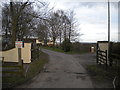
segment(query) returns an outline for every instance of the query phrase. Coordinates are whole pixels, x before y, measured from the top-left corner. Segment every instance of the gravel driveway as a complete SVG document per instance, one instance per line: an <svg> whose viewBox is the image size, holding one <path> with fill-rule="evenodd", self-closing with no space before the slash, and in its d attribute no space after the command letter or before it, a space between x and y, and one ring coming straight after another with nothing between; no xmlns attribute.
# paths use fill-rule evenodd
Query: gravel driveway
<svg viewBox="0 0 120 90"><path fill-rule="evenodd" d="M96 57L95 53L88 53L84 54L79 54L71 55L75 58L76 58L77 61L85 68L87 68L88 65L96 65Z"/></svg>
<svg viewBox="0 0 120 90"><path fill-rule="evenodd" d="M44 69L41 73L36 76L31 80L23 85L22 85L17 88L93 88L92 82L89 76L86 71L83 67L78 61L79 58L76 58L76 56L66 54L58 52L55 52L50 50L42 49L43 52L48 54L49 56L49 63L45 65Z"/></svg>

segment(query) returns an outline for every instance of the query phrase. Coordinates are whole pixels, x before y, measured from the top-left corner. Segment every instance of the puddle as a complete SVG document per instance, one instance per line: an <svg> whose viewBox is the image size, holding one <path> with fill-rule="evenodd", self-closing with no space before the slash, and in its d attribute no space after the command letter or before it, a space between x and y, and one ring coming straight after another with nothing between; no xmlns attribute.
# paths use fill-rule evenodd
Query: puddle
<svg viewBox="0 0 120 90"><path fill-rule="evenodd" d="M54 80L50 77L46 78L47 83L48 82L52 82L50 81Z"/></svg>
<svg viewBox="0 0 120 90"><path fill-rule="evenodd" d="M87 74L85 73L77 72L65 71L64 69L64 72L74 74Z"/></svg>
<svg viewBox="0 0 120 90"><path fill-rule="evenodd" d="M76 79L80 79L85 80L87 75L86 73L76 72L64 71L65 72L71 74L75 74L76 75Z"/></svg>
<svg viewBox="0 0 120 90"><path fill-rule="evenodd" d="M74 72L76 73L74 74L86 74L84 73Z"/></svg>
<svg viewBox="0 0 120 90"><path fill-rule="evenodd" d="M55 73L55 71L44 70L41 72L46 73Z"/></svg>
<svg viewBox="0 0 120 90"><path fill-rule="evenodd" d="M80 79L79 78L83 80L87 79L86 78L86 75L78 75L77 74L76 79Z"/></svg>
<svg viewBox="0 0 120 90"><path fill-rule="evenodd" d="M59 79L59 78L47 77L46 80L48 82L58 81Z"/></svg>
<svg viewBox="0 0 120 90"><path fill-rule="evenodd" d="M86 73L76 73L77 76L76 77L77 79L81 78L79 79L85 80L87 75Z"/></svg>

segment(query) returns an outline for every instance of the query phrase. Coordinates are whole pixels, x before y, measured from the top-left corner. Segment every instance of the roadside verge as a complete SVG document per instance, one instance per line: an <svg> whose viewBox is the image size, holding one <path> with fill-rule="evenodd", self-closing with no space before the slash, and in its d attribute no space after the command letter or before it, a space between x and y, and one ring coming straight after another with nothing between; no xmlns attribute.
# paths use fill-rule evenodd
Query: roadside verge
<svg viewBox="0 0 120 90"><path fill-rule="evenodd" d="M25 76L23 77L24 76L18 77L19 76L15 77L3 77L2 80L2 88L13 88L21 84L23 84L28 81L30 80L39 73L40 73L46 63L48 63L48 59L49 59L47 54L42 52L40 52L39 58L36 60L35 60L29 64L29 66L27 72L25 72Z"/></svg>

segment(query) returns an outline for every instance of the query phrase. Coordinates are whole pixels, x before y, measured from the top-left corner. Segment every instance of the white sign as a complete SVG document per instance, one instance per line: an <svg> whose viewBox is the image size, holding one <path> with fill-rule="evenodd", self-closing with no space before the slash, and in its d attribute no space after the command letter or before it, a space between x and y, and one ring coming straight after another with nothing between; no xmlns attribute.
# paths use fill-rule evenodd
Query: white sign
<svg viewBox="0 0 120 90"><path fill-rule="evenodd" d="M23 41L16 41L15 43L15 47L18 48L23 48Z"/></svg>

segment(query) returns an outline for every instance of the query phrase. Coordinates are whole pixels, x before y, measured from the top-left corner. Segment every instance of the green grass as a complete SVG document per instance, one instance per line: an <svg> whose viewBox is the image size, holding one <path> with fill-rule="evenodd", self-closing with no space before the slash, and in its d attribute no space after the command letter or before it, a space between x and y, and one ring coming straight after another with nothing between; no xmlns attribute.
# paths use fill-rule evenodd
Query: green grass
<svg viewBox="0 0 120 90"><path fill-rule="evenodd" d="M34 61L32 61L34 62L30 64L30 68L29 68L27 73L27 77L33 77L33 76L41 71L43 66L44 66L44 63L45 65L48 61L48 55L42 52L39 58L41 59Z"/></svg>
<svg viewBox="0 0 120 90"><path fill-rule="evenodd" d="M45 63L46 64L48 61L48 55L42 52L41 51L39 59L32 62L31 61L27 74L26 72L26 77L21 76L13 77L2 77L2 87L5 88L11 88L16 86L17 85L22 84L27 81L29 80L39 73L42 69Z"/></svg>
<svg viewBox="0 0 120 90"><path fill-rule="evenodd" d="M16 76L18 77L3 77L2 80L2 88L11 88L17 85L18 84L22 83L28 79L24 77L20 77Z"/></svg>
<svg viewBox="0 0 120 90"><path fill-rule="evenodd" d="M89 52L82 51L78 52L72 51L72 50L68 52L65 52L59 47L60 48L52 47L45 46L43 47L42 48L54 51L63 53L68 54L84 54Z"/></svg>
<svg viewBox="0 0 120 90"><path fill-rule="evenodd" d="M87 68L88 73L90 74L91 78L99 82L101 81L102 82L106 80L111 80L109 81L113 80L114 76L115 78L116 72L115 68L109 67L107 69L103 66L97 65L88 65Z"/></svg>

